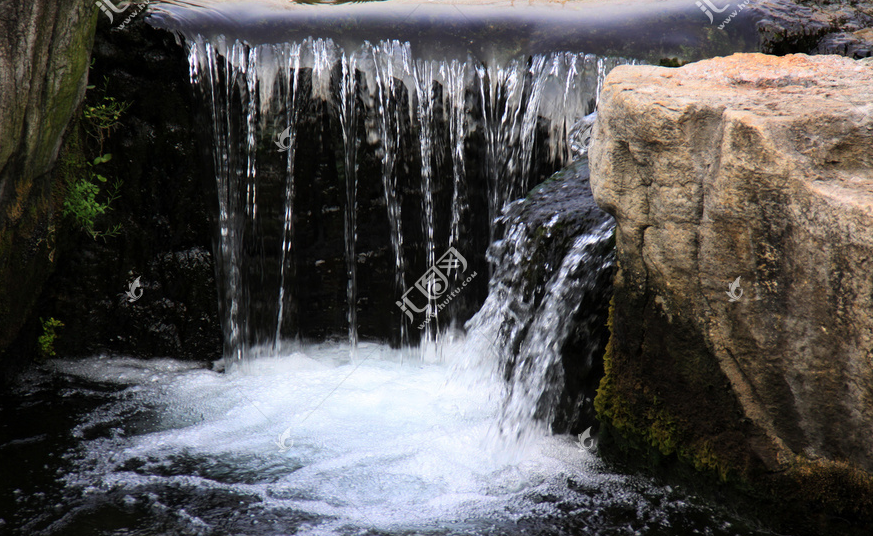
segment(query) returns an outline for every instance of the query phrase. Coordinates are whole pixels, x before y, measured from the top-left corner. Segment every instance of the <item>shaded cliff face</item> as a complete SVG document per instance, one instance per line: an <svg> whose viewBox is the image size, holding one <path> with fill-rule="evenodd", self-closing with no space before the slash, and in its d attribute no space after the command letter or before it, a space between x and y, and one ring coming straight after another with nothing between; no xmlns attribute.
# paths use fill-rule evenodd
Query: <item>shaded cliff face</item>
<svg viewBox="0 0 873 536"><path fill-rule="evenodd" d="M101 222L103 228L120 224L119 236L95 240L65 220L59 262L40 299L39 316L56 318L64 323L54 347L59 355L91 355L106 352L145 357L168 356L185 359L213 360L221 356L221 340L215 284L210 213L216 196L208 158L200 152L196 133L204 127L195 121L184 52L170 33L151 28L139 17L120 30L101 15L93 50L93 63L89 83L96 86L87 96L88 105L105 94L129 105L100 148L82 132L79 139L88 159L106 152L113 158L99 169L110 181L123 180L119 196ZM140 286L131 290L135 301L127 295L137 278ZM63 151L77 150L68 144Z"/></svg>
<svg viewBox="0 0 873 536"><path fill-rule="evenodd" d="M58 153L63 134L74 111L80 104L85 91L88 65L96 18L93 3L80 0L27 1L12 0L0 3L3 16L0 20L0 166L0 353L11 343L33 306L39 291L50 271L55 258L57 212L63 200L50 173Z"/></svg>
<svg viewBox="0 0 873 536"><path fill-rule="evenodd" d="M770 54L804 53L825 54L837 54L856 59L873 56L873 3L857 0L846 2L832 2L828 0L766 0L751 3L747 10L754 20L759 35L760 51Z"/></svg>
<svg viewBox="0 0 873 536"><path fill-rule="evenodd" d="M671 70L653 67L617 67L606 80L591 149L592 187L597 203L616 217L617 264L611 340L606 359L606 375L596 401L598 413L620 440L639 446L649 445L702 468L778 491L786 502L870 515L873 462L873 310L873 131L873 63L830 56L789 56L782 58L740 53Z"/></svg>

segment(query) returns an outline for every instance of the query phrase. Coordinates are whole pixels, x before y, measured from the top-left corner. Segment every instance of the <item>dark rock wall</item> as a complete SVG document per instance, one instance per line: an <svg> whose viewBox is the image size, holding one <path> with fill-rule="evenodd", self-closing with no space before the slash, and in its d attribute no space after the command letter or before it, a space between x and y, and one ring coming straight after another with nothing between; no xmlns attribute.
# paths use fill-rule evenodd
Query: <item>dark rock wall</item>
<svg viewBox="0 0 873 536"><path fill-rule="evenodd" d="M31 312L41 288L58 259L56 248L58 212L63 200L51 171L58 154L64 132L85 91L89 57L96 19L96 8L89 0L1 0L0 5L0 146L0 368L5 370L16 365L16 357L4 352L14 339Z"/></svg>
<svg viewBox="0 0 873 536"><path fill-rule="evenodd" d="M794 53L825 54L837 54L856 59L873 56L873 3L855 0L843 1L817 0L767 0L762 2L754 2L749 5L749 13L756 26L759 36L761 52L779 55Z"/></svg>
<svg viewBox="0 0 873 536"><path fill-rule="evenodd" d="M211 241L210 211L216 200L210 160L199 153L196 132L204 126L195 123L185 55L172 34L149 27L139 18L121 30L101 16L93 51L93 64L89 83L96 86L87 99L100 98L104 83L107 95L130 104L117 127L103 144L102 152L113 154L112 160L99 169L107 178L123 180L120 196L101 223L104 227L121 224L120 236L95 240L79 230L68 228L58 264L40 299L40 315L64 321L55 348L59 355L78 355L109 352L145 357L163 356L192 359L216 359L222 355ZM138 276L143 296L132 303L125 294ZM102 151L92 142L85 150L93 157Z"/></svg>

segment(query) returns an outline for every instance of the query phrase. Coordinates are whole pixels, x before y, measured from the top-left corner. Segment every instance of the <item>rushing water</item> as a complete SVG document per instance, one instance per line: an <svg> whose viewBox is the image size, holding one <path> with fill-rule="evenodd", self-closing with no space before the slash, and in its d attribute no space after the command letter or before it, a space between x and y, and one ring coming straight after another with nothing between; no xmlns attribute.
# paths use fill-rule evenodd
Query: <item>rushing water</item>
<svg viewBox="0 0 873 536"><path fill-rule="evenodd" d="M730 535L763 534L720 507L708 505L681 490L659 485L647 479L610 472L596 455L580 448L570 436L529 435L524 442L506 441L495 427L506 389L498 371L475 363L493 361L488 343L479 338L447 344L444 363L401 362L399 352L382 345L361 344L359 364L345 363L349 348L343 345L316 346L253 362L249 372L216 373L182 361L99 357L76 362L54 361L29 373L3 401L3 454L17 463L5 470L0 525L26 535L117 534L222 535L353 534L420 535L455 534L607 534Z"/></svg>
<svg viewBox="0 0 873 536"><path fill-rule="evenodd" d="M217 197L215 252L226 358L210 367L169 359L142 360L106 356L44 363L23 375L1 403L0 452L13 463L0 496L0 529L22 534L359 535L767 534L743 517L652 480L611 471L588 446L558 432L593 425L591 401L604 341L604 311L612 269L612 222L591 200L584 157L597 95L609 69L630 60L568 52L449 57L394 39L342 43L313 37L285 42L230 38L214 31L201 33L183 30L192 84L206 115ZM343 340L322 325L335 303L341 302ZM365 322L379 338L396 344L367 342L360 332ZM488 299L466 286L478 273ZM425 302L408 299L408 292L422 292Z"/></svg>
<svg viewBox="0 0 873 536"><path fill-rule="evenodd" d="M614 535L761 535L770 533L734 511L702 501L689 492L609 469L587 442L549 432L566 372L585 378L601 345L576 347L573 353L582 369L568 370L561 358L573 326L594 334L593 318L602 324L603 285L611 271L610 219L592 204L583 158L502 212L505 235L494 243L488 256L496 264L487 301L465 331L444 331L436 355L359 341L356 360L348 361L353 348L341 342L305 345L288 342L248 348L254 358L223 373L188 361L110 357L51 361L24 374L0 404L0 451L12 464L0 495L0 527L25 535L114 534L221 535ZM590 397L572 405L590 411ZM576 138L584 139L584 120Z"/></svg>

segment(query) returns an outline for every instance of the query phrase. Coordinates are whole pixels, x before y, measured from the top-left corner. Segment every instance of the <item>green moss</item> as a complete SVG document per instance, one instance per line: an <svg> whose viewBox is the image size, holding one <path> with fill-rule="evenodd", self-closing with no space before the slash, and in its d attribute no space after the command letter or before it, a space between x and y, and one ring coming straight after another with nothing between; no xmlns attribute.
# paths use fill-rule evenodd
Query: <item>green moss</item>
<svg viewBox="0 0 873 536"><path fill-rule="evenodd" d="M618 376L615 370L614 337L615 296L609 305L608 327L610 334L604 357L604 375L600 382L594 404L598 419L608 427L618 446L625 451L648 454L650 463L657 464L661 462L661 457L672 456L698 470L711 473L723 481L734 480L738 478L728 461L719 456L711 441L705 438L696 438L688 432L692 426L671 414L663 401L649 391L645 385L634 384L632 388L633 400L624 394L617 381Z"/></svg>
<svg viewBox="0 0 873 536"><path fill-rule="evenodd" d="M668 67L675 68L680 67L689 63L688 61L679 60L678 58L675 57L671 58L660 58L658 65L664 67Z"/></svg>
<svg viewBox="0 0 873 536"><path fill-rule="evenodd" d="M90 61L90 53L96 28L97 11L82 5L74 16L89 19L77 25L68 46L56 50L63 54L62 60L54 62L60 69L61 76L49 90L55 95L51 102L51 106L46 113L40 131L42 136L39 145L41 153L35 161L40 162L51 162L56 141L70 122L81 98L83 85Z"/></svg>
<svg viewBox="0 0 873 536"><path fill-rule="evenodd" d="M774 490L787 500L799 503L807 507L822 507L827 511L839 514L859 515L868 518L873 516L873 476L849 462L824 460L809 460L797 455L793 464L785 473L785 477Z"/></svg>
<svg viewBox="0 0 873 536"><path fill-rule="evenodd" d="M709 413L695 413L696 408L681 407L682 397L675 398L670 404L654 393L653 378L638 372L639 361L625 361L629 356L617 355L616 348L622 348L616 333L616 297L612 298L609 309L608 326L611 335L604 356L604 372L594 402L597 417L601 422L601 451L607 457L636 468L642 468L678 484L691 486L700 493L713 497L729 496L749 510L772 521L790 532L798 520L819 516L825 525L829 516L838 516L860 526L873 518L873 475L850 463L837 460L814 460L798 455L775 471L765 467L749 451L747 429L742 427L742 417L728 414L718 427L706 429L693 418L706 419ZM676 373L665 360L662 373L670 377ZM830 533L827 524L817 532Z"/></svg>

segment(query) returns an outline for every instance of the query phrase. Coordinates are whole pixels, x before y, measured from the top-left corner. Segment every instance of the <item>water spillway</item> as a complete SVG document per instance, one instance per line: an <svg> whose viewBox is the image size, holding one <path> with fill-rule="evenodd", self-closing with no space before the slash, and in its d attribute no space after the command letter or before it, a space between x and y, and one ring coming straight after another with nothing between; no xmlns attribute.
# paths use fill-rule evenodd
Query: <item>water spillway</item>
<svg viewBox="0 0 873 536"><path fill-rule="evenodd" d="M419 59L410 44L397 41L367 42L349 51L328 39L311 38L301 42L253 45L223 37L209 39L197 34L187 42L191 79L211 119L212 148L218 196L218 257L227 353L232 362L245 360L252 348L274 347L284 339L317 338L345 333L354 349L360 332L406 345L435 340L443 327L466 320L482 302L487 275L419 331L413 314L436 310L436 295L410 296L409 290L450 247L466 262L465 270L489 274L483 251L502 233L498 218L507 204L571 161L567 135L574 122L594 110L598 88L609 69L625 60L569 51L515 58L504 63L485 63L474 58L434 60ZM323 302L345 303L343 314Z"/></svg>

